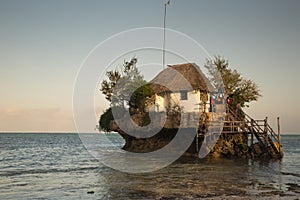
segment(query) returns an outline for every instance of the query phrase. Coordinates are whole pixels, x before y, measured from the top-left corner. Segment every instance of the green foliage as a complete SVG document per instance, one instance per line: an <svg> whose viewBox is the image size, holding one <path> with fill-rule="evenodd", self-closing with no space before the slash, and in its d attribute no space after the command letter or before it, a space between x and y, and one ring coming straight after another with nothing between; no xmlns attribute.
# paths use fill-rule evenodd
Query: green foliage
<svg viewBox="0 0 300 200"><path fill-rule="evenodd" d="M113 70L106 73L108 79L102 82L100 91L104 94L106 99L110 102L115 111L113 116L111 108L107 109L100 117L99 123L101 130L106 131L106 132L110 131L110 122L116 118L120 118L124 116L124 112L128 112L124 107L125 104L129 106L130 114L141 113L145 113L145 108L152 102L151 99L153 97L153 93L152 89L149 84L145 81L143 77L140 73L136 66L137 60L136 58L132 58L129 62L124 61L123 67L122 71ZM150 124L150 119L147 113L143 119L143 124Z"/></svg>
<svg viewBox="0 0 300 200"><path fill-rule="evenodd" d="M131 111L136 111L138 110L142 112L144 111L150 97L152 93L152 90L150 86L144 79L140 72L136 66L137 60L136 58L132 58L129 62L124 61L123 68L121 72L115 70L106 72L108 80L104 80L101 84L101 88L100 90L105 96L107 100L111 102L111 106L122 106L126 104L130 106Z"/></svg>
<svg viewBox="0 0 300 200"><path fill-rule="evenodd" d="M108 78L108 80L104 80L101 84L101 86L100 91L105 95L107 100L114 104L122 103L121 102L122 100L126 98L125 93L126 84L130 83L134 80L142 80L143 78L140 74L140 73L136 67L137 60L136 58L132 58L130 62L128 62L124 61L123 67L123 71L121 72L114 70L108 71L107 70L106 75ZM117 84L119 87L116 88Z"/></svg>
<svg viewBox="0 0 300 200"><path fill-rule="evenodd" d="M230 69L229 66L228 60L226 60L220 56L215 56L214 59L206 61L205 66L209 71L212 76L211 81L216 88L221 88L219 83L223 82L224 87L226 95L227 96L231 95L233 98L233 105L240 103L242 107L247 106L247 104L253 101L257 101L259 97L261 97L260 91L258 85L254 82L241 76L241 74L235 70Z"/></svg>
<svg viewBox="0 0 300 200"><path fill-rule="evenodd" d="M146 107L152 102L153 102L153 99L150 97L153 97L154 92L153 91L149 84L146 83L146 81L142 81L143 83L141 84L142 86L136 89L132 95L130 99L129 104L130 107L133 112L138 111L144 112Z"/></svg>
<svg viewBox="0 0 300 200"><path fill-rule="evenodd" d="M122 107L113 107L114 111L114 113L113 115L112 108L109 108L105 111L103 113L100 117L99 123L100 127L100 129L106 132L109 132L110 130L110 122L115 119L119 119L123 117L125 112L126 112L124 108Z"/></svg>
<svg viewBox="0 0 300 200"><path fill-rule="evenodd" d="M107 78L108 76L108 80L104 80L101 84L100 92L101 90L104 95L105 95L107 100L111 102L112 105L123 105L124 101L129 98L127 98L130 87L127 87L133 84L132 82L136 82L142 80L143 80L143 76L141 76L139 71L136 67L137 60L136 58L132 58L130 62L128 62L124 61L123 68L124 69L120 72L116 70L108 71L106 73Z"/></svg>
<svg viewBox="0 0 300 200"><path fill-rule="evenodd" d="M146 126L150 124L151 122L151 120L149 114L147 114L143 116L143 125L141 126Z"/></svg>
<svg viewBox="0 0 300 200"><path fill-rule="evenodd" d="M105 80L101 83L101 89L100 89L104 95L105 95L107 100L110 101L112 100L113 88L114 88L121 77L121 75L118 71L114 70L115 71L110 71L106 72L107 78L108 76L109 81Z"/></svg>
<svg viewBox="0 0 300 200"><path fill-rule="evenodd" d="M110 108L106 110L101 116L99 121L100 129L106 132L109 132L110 130L110 124L111 120L115 119L113 117L113 116L111 108Z"/></svg>

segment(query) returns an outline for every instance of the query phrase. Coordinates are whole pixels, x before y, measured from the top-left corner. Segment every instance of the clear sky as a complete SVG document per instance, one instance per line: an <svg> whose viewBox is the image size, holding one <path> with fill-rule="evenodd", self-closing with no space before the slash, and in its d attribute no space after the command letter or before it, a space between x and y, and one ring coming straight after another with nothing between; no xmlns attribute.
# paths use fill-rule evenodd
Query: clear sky
<svg viewBox="0 0 300 200"><path fill-rule="evenodd" d="M164 0L108 0L104 1L84 0L53 0L49 1L29 0L25 1L13 0L0 0L0 92L1 96L0 105L0 132L10 131L27 132L34 131L61 132L65 131L74 132L74 126L72 112L72 97L73 85L80 65L89 52L99 43L112 35L125 30L141 27L163 27L163 10ZM205 1L197 0L172 0L168 10L168 28L182 32L193 38L199 43L212 55L223 55L228 59L231 67L238 70L242 75L255 81L260 86L263 96L259 101L251 104L248 113L257 118L268 116L273 125L277 116L281 117L282 133L300 133L300 106L299 102L300 70L300 1L294 0L280 1L276 0L228 1L214 0Z"/></svg>

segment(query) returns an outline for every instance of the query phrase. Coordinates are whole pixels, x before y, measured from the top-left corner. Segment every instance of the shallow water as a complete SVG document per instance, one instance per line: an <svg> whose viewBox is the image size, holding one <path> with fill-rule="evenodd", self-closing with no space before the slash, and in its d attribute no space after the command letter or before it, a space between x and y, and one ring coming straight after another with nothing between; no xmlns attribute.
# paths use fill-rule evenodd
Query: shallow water
<svg viewBox="0 0 300 200"><path fill-rule="evenodd" d="M0 134L0 199L123 199L198 199L207 198L212 199L216 198L223 199L241 198L252 199L276 199L280 198L287 199L296 199L300 197L300 136L283 136L282 140L285 156L281 161L262 161L217 159L196 161L188 158L182 159L165 168L151 173L139 174L128 174L113 170L105 166L91 156L83 146L77 134L48 134L44 133L38 134L10 134ZM110 135L115 140L119 140L117 135Z"/></svg>

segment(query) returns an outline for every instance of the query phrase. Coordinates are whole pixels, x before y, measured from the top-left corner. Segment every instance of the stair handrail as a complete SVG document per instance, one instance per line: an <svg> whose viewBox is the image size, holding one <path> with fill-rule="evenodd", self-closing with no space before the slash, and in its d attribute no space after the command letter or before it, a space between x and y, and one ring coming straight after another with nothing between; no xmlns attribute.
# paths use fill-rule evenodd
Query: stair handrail
<svg viewBox="0 0 300 200"><path fill-rule="evenodd" d="M251 127L257 132L265 132L265 130L260 127L262 126L258 124L258 120L255 120L246 113L244 112L243 113L246 126L250 132L251 130L250 126ZM267 136L271 138L272 142L274 141L280 143L278 140L278 137L276 133L268 123L266 123L266 132ZM234 118L238 118L237 113L234 111L232 106L229 105L227 106L229 111L234 117ZM250 125L246 125L250 123L252 125L248 126ZM264 143L268 143L266 140Z"/></svg>
<svg viewBox="0 0 300 200"><path fill-rule="evenodd" d="M280 141L278 139L278 134L276 134L276 133L269 124L267 124L267 128L269 133L270 133L272 141L278 142L280 145Z"/></svg>
<svg viewBox="0 0 300 200"><path fill-rule="evenodd" d="M278 140L278 136L274 130L272 128L267 121L267 118L263 120L255 120L248 115L247 113L243 112L244 118L243 116L244 124L245 124L244 128L248 129L251 133L255 135L259 141L261 143L267 147L268 152L269 152L272 156L273 152L278 155L279 154L281 154L279 149L278 149L274 143L274 141L278 143L280 146L280 141ZM232 106L227 105L227 109L232 116L236 119L239 119L238 115L237 117L237 112L234 111ZM260 121L264 121L264 125L260 125L259 123ZM263 126L264 128L260 127ZM260 133L265 133L263 134Z"/></svg>

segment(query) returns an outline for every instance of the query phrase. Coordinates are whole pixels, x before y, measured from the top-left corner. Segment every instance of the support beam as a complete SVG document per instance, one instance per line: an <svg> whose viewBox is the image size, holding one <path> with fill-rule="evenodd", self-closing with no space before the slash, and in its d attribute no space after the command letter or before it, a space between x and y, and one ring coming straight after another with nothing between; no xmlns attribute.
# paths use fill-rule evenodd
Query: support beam
<svg viewBox="0 0 300 200"><path fill-rule="evenodd" d="M196 153L199 153L199 147L198 134L199 134L197 131L195 144L196 146Z"/></svg>
<svg viewBox="0 0 300 200"><path fill-rule="evenodd" d="M254 125L254 122L252 118L251 120L251 145L253 145L254 141L254 132L253 134L254 131L254 127L253 129Z"/></svg>
<svg viewBox="0 0 300 200"><path fill-rule="evenodd" d="M267 143L268 139L268 126L267 128L268 123L267 120L268 122L268 117L266 117L264 123L264 128L265 140Z"/></svg>
<svg viewBox="0 0 300 200"><path fill-rule="evenodd" d="M280 119L281 118L277 117L277 121L278 133L277 137L278 135L278 141L280 144Z"/></svg>

